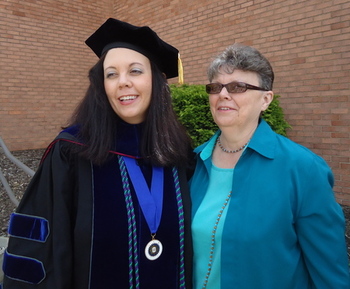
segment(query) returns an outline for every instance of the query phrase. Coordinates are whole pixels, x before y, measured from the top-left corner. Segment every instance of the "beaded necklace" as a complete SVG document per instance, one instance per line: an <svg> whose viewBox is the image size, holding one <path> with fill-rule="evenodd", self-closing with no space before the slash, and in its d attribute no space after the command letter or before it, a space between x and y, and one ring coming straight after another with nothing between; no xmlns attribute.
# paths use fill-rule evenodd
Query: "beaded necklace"
<svg viewBox="0 0 350 289"><path fill-rule="evenodd" d="M228 150L222 146L220 139L221 134L217 139L217 143L218 145L221 149L223 151L226 153L236 153L244 149L245 149L249 142L249 141L241 147L236 150Z"/></svg>
<svg viewBox="0 0 350 289"><path fill-rule="evenodd" d="M205 279L203 283L202 289L205 289L207 285L209 278L211 272L213 259L215 244L215 236L217 228L223 212L226 207L231 196L232 192L230 190L230 192L225 200L225 201L221 209L220 210L214 225L211 238L211 244L209 256L208 269L206 274Z"/></svg>

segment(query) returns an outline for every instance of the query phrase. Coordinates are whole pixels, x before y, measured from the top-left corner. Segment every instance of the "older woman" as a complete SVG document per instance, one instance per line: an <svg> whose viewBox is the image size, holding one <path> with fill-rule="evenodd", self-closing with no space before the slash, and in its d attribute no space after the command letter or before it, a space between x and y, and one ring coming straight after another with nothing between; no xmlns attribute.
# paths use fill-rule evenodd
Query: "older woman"
<svg viewBox="0 0 350 289"><path fill-rule="evenodd" d="M5 280L4 289L90 289L113 288L168 289L191 288L191 249L189 204L190 200L184 166L191 151L190 140L186 132L178 121L172 107L167 79L178 76L178 50L160 39L155 32L148 27L139 27L114 19L109 19L85 41L100 59L90 71L90 85L84 98L73 116L70 124L49 147L37 172L27 190L16 212L11 217L9 232L11 236L4 263Z"/></svg>
<svg viewBox="0 0 350 289"><path fill-rule="evenodd" d="M211 63L208 72L210 84L206 85L212 117L220 129L210 140L197 148L197 166L190 183L193 212L192 230L194 246L194 288L223 289L308 289L315 288L342 289L349 288L349 271L344 234L344 218L340 206L336 203L332 189L333 183L333 176L325 161L306 148L284 137L273 132L267 123L261 119L261 114L267 109L273 98L272 88L274 75L271 65L265 57L252 47L235 44L228 48Z"/></svg>

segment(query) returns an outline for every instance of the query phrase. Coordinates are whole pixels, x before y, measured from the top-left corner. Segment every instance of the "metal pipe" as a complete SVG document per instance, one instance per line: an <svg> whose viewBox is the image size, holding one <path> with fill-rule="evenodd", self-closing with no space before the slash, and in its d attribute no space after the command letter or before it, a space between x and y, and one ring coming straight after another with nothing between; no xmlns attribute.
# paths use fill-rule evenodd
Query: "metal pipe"
<svg viewBox="0 0 350 289"><path fill-rule="evenodd" d="M31 169L16 158L12 155L6 146L1 137L0 138L0 146L2 147L5 154L11 161L26 173L30 176L32 177L35 173L35 171Z"/></svg>
<svg viewBox="0 0 350 289"><path fill-rule="evenodd" d="M9 185L0 168L0 180L2 183L10 199L15 205L16 206L18 206L19 202L16 198Z"/></svg>

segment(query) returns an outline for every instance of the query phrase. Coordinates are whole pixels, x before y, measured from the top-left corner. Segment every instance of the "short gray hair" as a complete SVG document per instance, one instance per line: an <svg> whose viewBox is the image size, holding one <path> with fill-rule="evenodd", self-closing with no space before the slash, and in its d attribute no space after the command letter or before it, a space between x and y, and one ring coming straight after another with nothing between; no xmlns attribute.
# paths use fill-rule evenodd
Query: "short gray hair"
<svg viewBox="0 0 350 289"><path fill-rule="evenodd" d="M208 69L207 73L210 83L214 78L221 71L231 74L236 69L244 71L256 72L260 79L260 86L265 89L272 90L273 83L274 79L274 73L271 65L267 59L256 49L250 46L247 46L240 44L235 43L227 48L213 60Z"/></svg>

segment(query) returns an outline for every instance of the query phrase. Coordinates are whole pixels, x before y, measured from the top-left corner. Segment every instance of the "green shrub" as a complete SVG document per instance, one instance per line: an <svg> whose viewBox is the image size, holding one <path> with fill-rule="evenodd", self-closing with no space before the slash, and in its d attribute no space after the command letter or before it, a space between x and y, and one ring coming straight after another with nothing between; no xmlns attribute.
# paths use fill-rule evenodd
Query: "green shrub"
<svg viewBox="0 0 350 289"><path fill-rule="evenodd" d="M274 95L274 99L273 100L270 104L268 108L263 114L263 118L271 127L275 132L284 136L287 136L287 129L291 127L287 121L285 120L283 110L281 106L280 107L278 98L281 96L277 95Z"/></svg>
<svg viewBox="0 0 350 289"><path fill-rule="evenodd" d="M174 109L180 120L186 128L193 141L194 146L197 146L208 140L216 131L218 128L214 122L209 108L208 95L205 90L205 85L190 85L186 84L182 85L171 84L170 87L173 100ZM264 113L263 118L269 123L273 130L282 135L286 136L286 129L291 127L285 120L282 108L279 106L278 95L275 95L273 100L268 109Z"/></svg>
<svg viewBox="0 0 350 289"><path fill-rule="evenodd" d="M193 141L194 147L208 140L215 132L218 128L212 118L209 108L208 99L208 95L205 91L205 87L202 85L181 85L181 86L173 84L174 85L170 85L173 101L174 109L180 120L186 128Z"/></svg>

